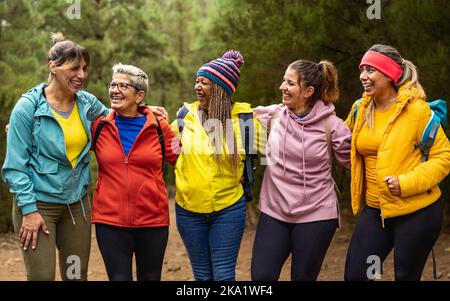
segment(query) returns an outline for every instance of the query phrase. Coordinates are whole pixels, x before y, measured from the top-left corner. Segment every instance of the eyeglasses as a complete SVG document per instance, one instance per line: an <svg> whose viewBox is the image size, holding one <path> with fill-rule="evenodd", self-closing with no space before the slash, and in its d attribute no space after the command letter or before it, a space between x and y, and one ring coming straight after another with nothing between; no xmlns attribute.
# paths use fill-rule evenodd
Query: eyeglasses
<svg viewBox="0 0 450 301"><path fill-rule="evenodd" d="M128 86L130 86L134 88L138 91L142 90L133 85L128 83L106 83L106 87L108 91L110 90L114 90L117 86L119 90L119 91L124 92L128 90Z"/></svg>

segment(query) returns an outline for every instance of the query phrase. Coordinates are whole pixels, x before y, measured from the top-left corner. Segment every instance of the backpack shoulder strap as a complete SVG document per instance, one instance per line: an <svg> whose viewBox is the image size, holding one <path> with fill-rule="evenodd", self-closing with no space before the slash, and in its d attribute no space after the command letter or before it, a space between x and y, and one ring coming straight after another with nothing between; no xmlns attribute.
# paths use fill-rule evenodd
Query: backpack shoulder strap
<svg viewBox="0 0 450 301"><path fill-rule="evenodd" d="M160 123L157 117L155 116L156 121L157 123L157 127L156 129L158 134L159 140L161 146L162 156L162 170L164 171L165 152L165 141L162 129L160 125Z"/></svg>
<svg viewBox="0 0 450 301"><path fill-rule="evenodd" d="M189 111L185 105L183 105L179 110L177 114L177 120L179 132L182 133L182 132L184 128L184 119L187 114Z"/></svg>
<svg viewBox="0 0 450 301"><path fill-rule="evenodd" d="M252 193L253 179L254 181L253 172L255 168L254 160L258 157L254 148L254 139L255 135L253 119L253 113L242 113L238 114L239 118L239 122L243 145L246 154L244 164L243 184L244 193L246 201L253 201ZM250 120L253 122L248 122Z"/></svg>
<svg viewBox="0 0 450 301"><path fill-rule="evenodd" d="M415 144L415 147L420 149L422 154L421 162L428 161L429 152L434 142L438 130L440 125L445 126L447 119L447 104L443 99L439 99L432 102L426 102L430 107L431 111L431 115L429 120L423 132L421 139L419 143Z"/></svg>
<svg viewBox="0 0 450 301"><path fill-rule="evenodd" d="M102 130L102 129L106 123L107 122L101 121L100 121L97 127L93 137L92 144L92 149L95 153L96 149L96 144L100 134Z"/></svg>
<svg viewBox="0 0 450 301"><path fill-rule="evenodd" d="M428 160L429 152L433 144L436 137L436 135L440 125L440 120L438 116L436 115L434 111L431 111L431 115L422 135L420 142L414 145L415 147L420 149L422 154L421 158L421 162L427 161Z"/></svg>
<svg viewBox="0 0 450 301"><path fill-rule="evenodd" d="M253 146L254 138L255 135L254 130L254 125L252 121L247 124L248 120L252 120L253 121L253 113L241 113L237 115L239 116L239 122L243 145L245 150L246 155L251 155L256 153Z"/></svg>
<svg viewBox="0 0 450 301"><path fill-rule="evenodd" d="M360 99L358 99L355 103L353 113L353 125L355 122L357 117L359 104L361 103L362 99L361 97Z"/></svg>

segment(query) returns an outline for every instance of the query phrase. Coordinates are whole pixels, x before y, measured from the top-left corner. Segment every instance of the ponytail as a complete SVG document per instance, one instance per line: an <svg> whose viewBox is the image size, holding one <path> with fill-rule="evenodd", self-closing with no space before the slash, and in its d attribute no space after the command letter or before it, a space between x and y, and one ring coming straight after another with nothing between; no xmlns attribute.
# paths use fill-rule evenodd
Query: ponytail
<svg viewBox="0 0 450 301"><path fill-rule="evenodd" d="M419 91L418 96L421 99L426 99L426 95L425 92L418 79L418 73L417 68L411 61L407 60L403 60L402 64L403 70L403 72L396 86L397 90L399 88L406 83L409 82L409 83L408 87L405 87L406 89L415 88Z"/></svg>
<svg viewBox="0 0 450 301"><path fill-rule="evenodd" d="M334 103L339 99L338 78L337 71L333 64L328 61L324 60L319 62L319 66L321 66L322 74L322 83L320 93L320 98L326 103Z"/></svg>
<svg viewBox="0 0 450 301"><path fill-rule="evenodd" d="M323 60L318 63L316 63L306 60L299 60L290 64L287 68L293 70L297 73L298 79L298 85L303 81L306 87L310 86L314 87L314 92L309 101L309 106L313 106L318 99L322 99L326 103L335 103L338 99L339 95L337 70L331 62Z"/></svg>
<svg viewBox="0 0 450 301"><path fill-rule="evenodd" d="M55 33L51 33L51 48L49 49L47 58L49 63L51 61L55 63L56 67L69 69L78 64L83 57L85 61L89 66L90 61L90 57L88 51L83 47L79 45L72 41L65 39L64 35L60 32ZM49 72L48 83L51 83L54 79L55 75Z"/></svg>

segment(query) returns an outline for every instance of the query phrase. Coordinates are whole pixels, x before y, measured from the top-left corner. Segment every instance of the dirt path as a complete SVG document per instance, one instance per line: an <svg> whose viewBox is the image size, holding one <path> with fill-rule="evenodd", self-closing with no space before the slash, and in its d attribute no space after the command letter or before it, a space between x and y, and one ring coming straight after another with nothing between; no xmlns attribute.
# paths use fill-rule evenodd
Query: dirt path
<svg viewBox="0 0 450 301"><path fill-rule="evenodd" d="M170 205L171 224L169 240L164 261L162 276L162 280L193 280L190 264L184 246L176 228L172 201ZM345 256L353 227L343 218L343 227L337 231L325 258L319 280L342 280ZM18 245L12 234L2 234L0 238L0 280L26 280L24 266ZM237 280L250 280L250 265L253 242L255 231L254 227L248 226L244 235L239 255L237 269ZM439 280L450 280L450 229L445 229L436 243L435 250L438 266ZM89 280L107 280L103 262L93 233L92 242L92 249L89 267ZM392 253L385 262L382 280L393 280ZM422 280L432 280L432 266L430 257L426 265ZM283 268L280 280L290 280L290 259Z"/></svg>

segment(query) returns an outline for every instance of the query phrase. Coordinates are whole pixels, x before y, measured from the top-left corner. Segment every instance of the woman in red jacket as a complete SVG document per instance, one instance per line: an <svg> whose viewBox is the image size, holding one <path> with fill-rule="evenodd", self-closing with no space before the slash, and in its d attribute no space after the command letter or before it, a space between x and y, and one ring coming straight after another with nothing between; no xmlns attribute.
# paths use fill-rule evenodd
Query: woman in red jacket
<svg viewBox="0 0 450 301"><path fill-rule="evenodd" d="M92 222L96 224L96 234L99 247L110 280L132 280L132 257L136 256L137 280L160 280L163 259L167 243L169 222L168 197L162 174L162 165L164 157L173 166L178 156L171 147L174 135L166 121L156 119L148 107L139 105L144 101L148 88L148 76L140 69L130 65L117 64L113 68L112 82L107 85L111 104L113 111L106 117L99 118L94 124L92 131L94 139L97 133L96 143L92 145L97 157L99 168L98 178L93 200ZM160 139L158 132L161 132L164 139ZM101 125L101 131L96 130Z"/></svg>

